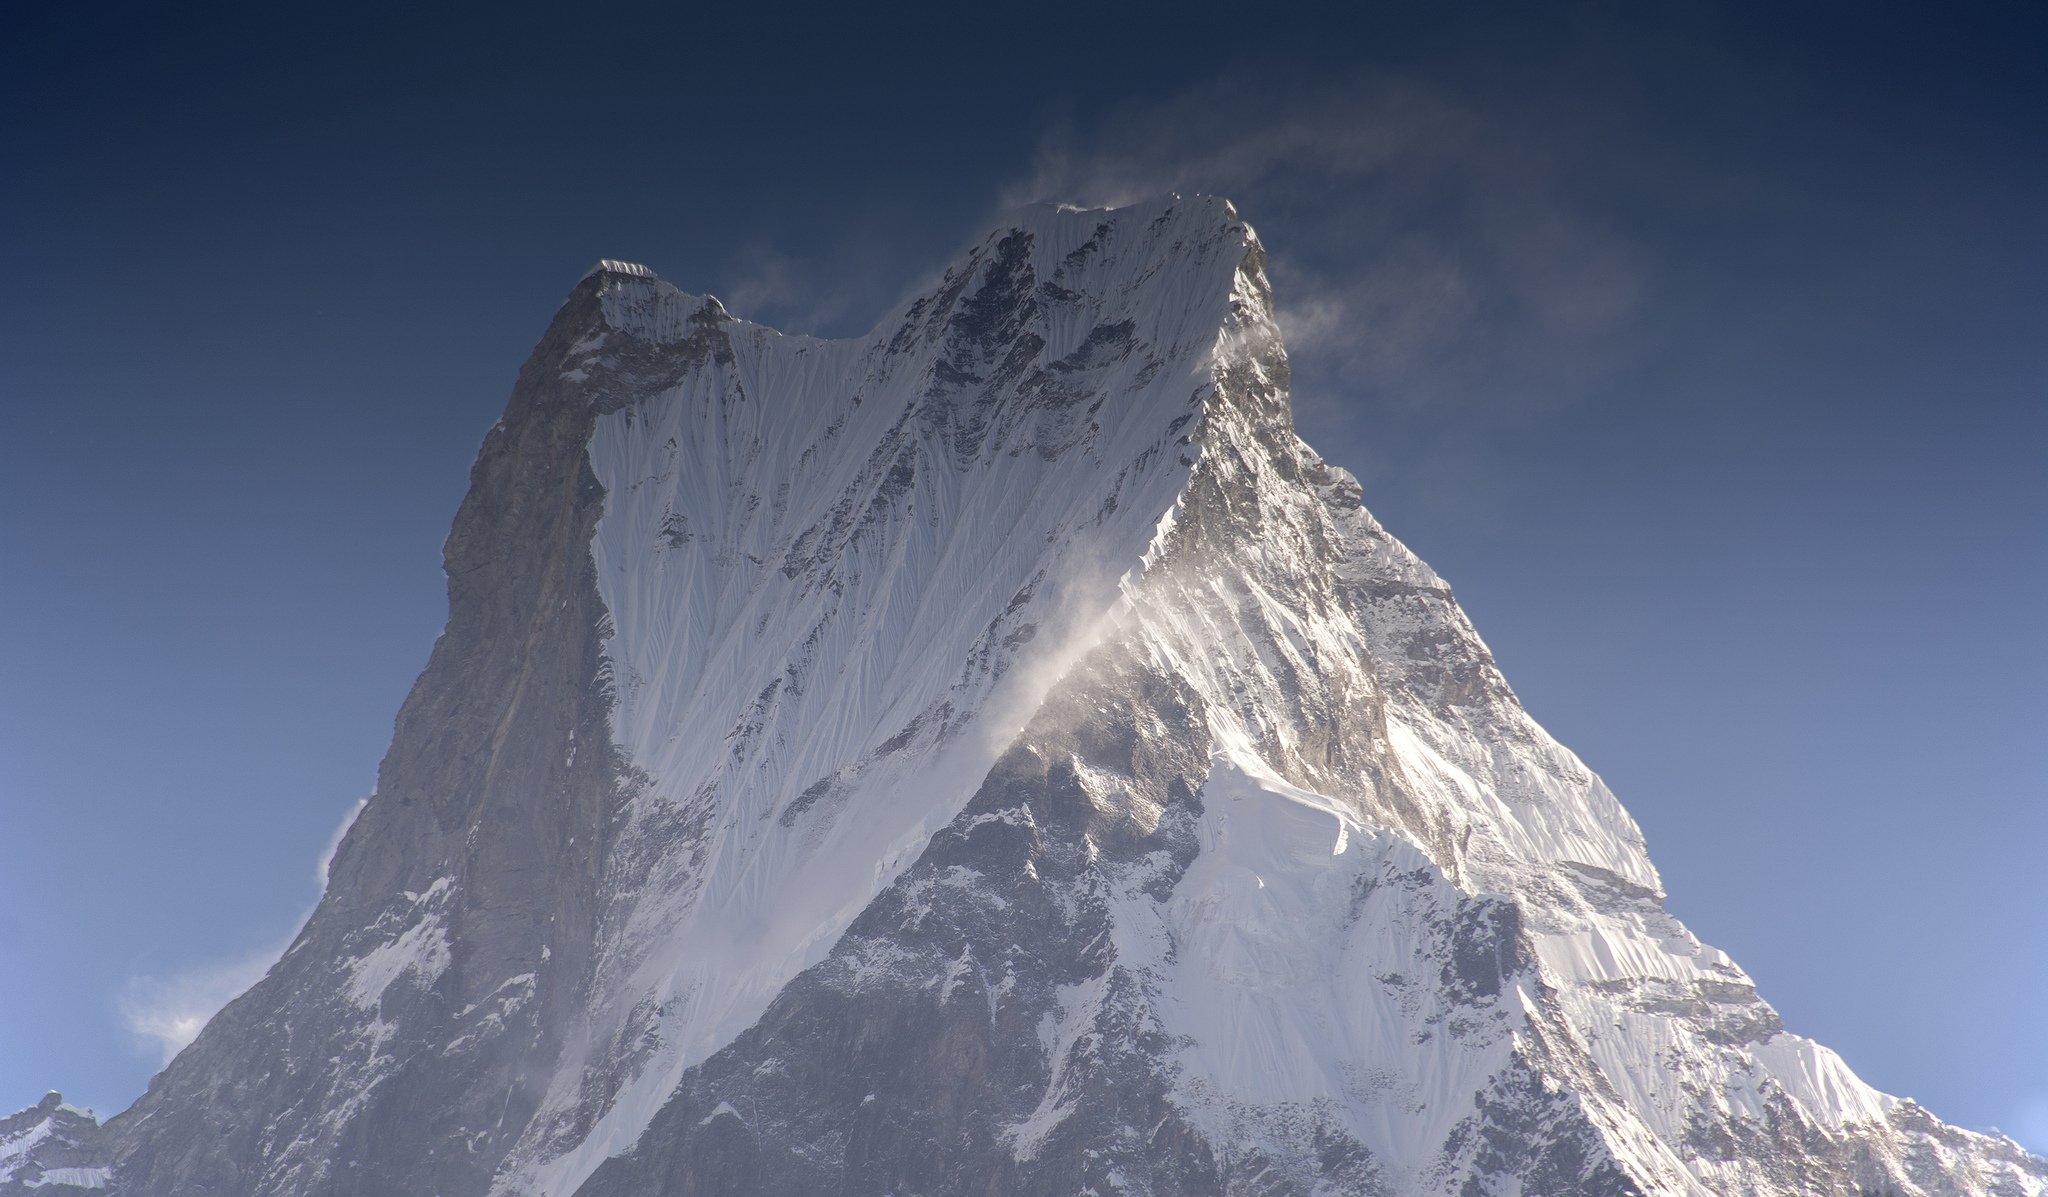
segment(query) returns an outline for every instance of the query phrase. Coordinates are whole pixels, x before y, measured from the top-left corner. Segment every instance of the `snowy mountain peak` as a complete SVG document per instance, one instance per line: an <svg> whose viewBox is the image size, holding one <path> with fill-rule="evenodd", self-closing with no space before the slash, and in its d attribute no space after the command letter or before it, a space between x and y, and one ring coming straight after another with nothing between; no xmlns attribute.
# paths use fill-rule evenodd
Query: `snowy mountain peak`
<svg viewBox="0 0 2048 1197"><path fill-rule="evenodd" d="M0 1119L0 1194L36 1193L52 1197L106 1188L111 1175L98 1142L99 1126L91 1112L66 1104L59 1092L52 1091L33 1107Z"/></svg>
<svg viewBox="0 0 2048 1197"><path fill-rule="evenodd" d="M1288 373L1257 238L1222 199L1167 197L1119 209L1021 208L863 338L781 336L628 264L605 261L570 293L481 452L447 547L450 624L403 710L377 789L335 854L328 893L292 950L92 1142L126 1193L790 1194L1567 1194L2048 1193L2048 1165L1868 1089L1831 1051L1787 1033L1738 967L1671 917L1637 827L1596 776L1527 717L1444 583L1362 509L1358 484L1294 435Z"/></svg>
<svg viewBox="0 0 2048 1197"><path fill-rule="evenodd" d="M652 279L658 277L652 269L642 264L614 259L601 259L584 275L585 279L602 274L612 274L621 276Z"/></svg>

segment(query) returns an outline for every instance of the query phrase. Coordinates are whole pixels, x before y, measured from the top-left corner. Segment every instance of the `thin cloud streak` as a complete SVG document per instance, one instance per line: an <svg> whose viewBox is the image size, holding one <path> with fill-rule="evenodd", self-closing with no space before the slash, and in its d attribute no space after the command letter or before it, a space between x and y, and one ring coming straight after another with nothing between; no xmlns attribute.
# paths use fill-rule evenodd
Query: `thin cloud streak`
<svg viewBox="0 0 2048 1197"><path fill-rule="evenodd" d="M123 1026L136 1040L157 1050L165 1066L196 1038L209 1020L230 1002L260 981L289 948L315 908L310 907L291 923L292 931L283 941L226 961L193 965L163 976L141 975L130 978L115 1004ZM325 893L329 867L346 833L368 802L359 799L341 820L316 861L317 892Z"/></svg>
<svg viewBox="0 0 2048 1197"><path fill-rule="evenodd" d="M2023 1102L2011 1117L2011 1126L2004 1131L2027 1149L2036 1153L2048 1153L2048 1094L2041 1094Z"/></svg>
<svg viewBox="0 0 2048 1197"><path fill-rule="evenodd" d="M128 1033L159 1051L162 1064L168 1065L184 1047L191 1043L215 1013L262 978L290 944L286 942L225 963L196 966L165 977L142 976L131 979L117 1006Z"/></svg>
<svg viewBox="0 0 2048 1197"><path fill-rule="evenodd" d="M1045 200L1111 205L1172 190L1232 197L1269 240L1281 324L1297 367L1317 385L1296 390L1320 424L1352 427L1369 401L1375 427L1404 416L1441 423L1446 407L1465 414L1459 423L1510 423L1571 402L1636 353L1646 295L1656 286L1655 255L1610 214L1614 162L1633 136L1625 126L1600 123L1591 145L1583 123L1546 122L1525 97L1494 102L1450 92L1421 79L1379 77L1292 89L1228 77L1159 101L1106 113L1085 127L1063 122L1040 139L1033 168L1002 191L1005 203Z"/></svg>
<svg viewBox="0 0 2048 1197"><path fill-rule="evenodd" d="M845 279L863 277L856 272L832 270L823 264L788 254L770 245L756 245L735 256L736 266L720 300L733 315L787 332L828 336L869 315L870 297L847 284Z"/></svg>

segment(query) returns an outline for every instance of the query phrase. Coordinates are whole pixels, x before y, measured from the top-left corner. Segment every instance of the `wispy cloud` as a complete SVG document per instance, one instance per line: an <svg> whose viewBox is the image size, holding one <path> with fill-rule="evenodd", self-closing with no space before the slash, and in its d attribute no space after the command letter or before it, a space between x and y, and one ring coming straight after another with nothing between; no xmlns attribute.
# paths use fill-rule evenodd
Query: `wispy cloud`
<svg viewBox="0 0 2048 1197"><path fill-rule="evenodd" d="M2038 1154L2048 1155L2048 1092L2023 1101L2010 1118L2010 1123L2003 1131L2027 1149Z"/></svg>
<svg viewBox="0 0 2048 1197"><path fill-rule="evenodd" d="M130 979L117 1005L126 1029L141 1041L158 1049L165 1065L197 1036L208 1020L224 1006L260 980L289 945L289 941L228 962L194 966L166 976L141 976Z"/></svg>
<svg viewBox="0 0 2048 1197"><path fill-rule="evenodd" d="M792 332L832 335L876 316L874 297L844 280L862 278L861 273L832 271L828 264L787 253L771 244L759 243L735 253L721 301L737 316Z"/></svg>
<svg viewBox="0 0 2048 1197"><path fill-rule="evenodd" d="M1325 433L1366 420L1383 435L1405 418L1438 430L1527 419L1581 394L1628 360L1643 336L1639 319L1658 276L1655 256L1615 212L1637 186L1681 187L1686 174L1620 116L1579 113L1559 121L1539 97L1446 89L1418 77L1362 76L1331 85L1292 87L1228 76L1191 91L1053 126L1039 143L1032 167L1002 191L1005 203L1047 200L1111 205L1168 191L1217 193L1234 198L1268 243L1280 319L1297 369L1297 407Z"/></svg>
<svg viewBox="0 0 2048 1197"><path fill-rule="evenodd" d="M311 907L292 922L292 931L279 943L227 960L195 964L164 975L143 975L130 978L115 1004L123 1025L137 1040L158 1050L165 1065L197 1037L208 1021L226 1005L261 979L286 951L312 911ZM360 800L352 806L329 839L316 863L317 892L324 892L329 865L349 829L368 801Z"/></svg>
<svg viewBox="0 0 2048 1197"><path fill-rule="evenodd" d="M349 810L335 829L317 863L315 879L319 892L324 893L329 881L329 870L344 838L367 804L368 799L359 799Z"/></svg>
<svg viewBox="0 0 2048 1197"><path fill-rule="evenodd" d="M920 219L914 209L866 195L841 204L808 238L790 239L788 228L777 228L737 242L719 266L714 289L731 314L787 332L833 337L864 335L896 305L935 286L944 269L972 238L984 232L974 204L940 218Z"/></svg>
<svg viewBox="0 0 2048 1197"><path fill-rule="evenodd" d="M734 314L788 331L841 335L862 333L1007 209L1029 201L1111 206L1170 191L1229 195L1263 235L1296 380L1295 405L1305 433L1360 468L1433 477L1439 460L1462 463L1440 483L1454 493L1472 487L1476 444L1502 440L1583 400L1656 345L1668 239L1640 234L1628 213L1698 205L1727 185L1656 137L1627 95L1630 81L1546 95L1523 80L1481 86L1436 63L1424 71L1382 72L1300 86L1255 73L1225 74L1174 94L1047 119L1023 169L935 220L873 196L842 202L824 234L800 241L764 232L733 247L710 284Z"/></svg>

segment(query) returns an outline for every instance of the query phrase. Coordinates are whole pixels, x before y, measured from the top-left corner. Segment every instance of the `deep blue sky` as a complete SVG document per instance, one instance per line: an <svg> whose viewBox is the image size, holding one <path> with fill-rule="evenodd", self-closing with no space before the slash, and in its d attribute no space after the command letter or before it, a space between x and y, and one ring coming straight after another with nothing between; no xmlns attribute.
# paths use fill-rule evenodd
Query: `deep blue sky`
<svg viewBox="0 0 2048 1197"><path fill-rule="evenodd" d="M799 331L858 332L1019 199L1105 202L1172 188L1230 194L1265 237L1296 363L1299 424L1325 455L1362 475L1372 509L1451 580L1530 709L1611 782L1645 828L1679 915L1745 965L1794 1029L1834 1046L1873 1084L2048 1152L2048 765L2048 543L2048 23L2038 5L1357 5L1346 18L1186 6L1125 15L1034 4L983 16L511 6L397 16L311 5L179 11L23 0L0 13L0 1101L25 1105L50 1086L111 1111L134 1097L160 1058L136 1023L194 1009L291 934L316 895L316 861L373 770L445 612L438 552L476 445L559 298L597 256L635 258L747 315Z"/></svg>

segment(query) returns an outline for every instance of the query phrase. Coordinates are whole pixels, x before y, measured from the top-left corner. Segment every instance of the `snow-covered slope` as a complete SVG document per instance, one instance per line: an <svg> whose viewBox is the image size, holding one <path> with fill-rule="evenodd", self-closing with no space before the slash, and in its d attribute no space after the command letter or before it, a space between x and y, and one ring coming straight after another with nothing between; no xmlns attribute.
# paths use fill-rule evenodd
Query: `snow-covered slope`
<svg viewBox="0 0 2048 1197"><path fill-rule="evenodd" d="M623 810L616 892L594 976L588 1038L595 1052L650 1045L589 1129L588 1054L566 1059L530 1136L546 1161L515 1183L565 1191L605 1157L630 1146L682 1074L750 1025L793 975L820 960L846 927L955 814L1062 671L1106 632L1121 594L1189 477L1183 430L1198 414L1242 249L1182 220L1103 224L1040 209L978 251L933 295L863 342L818 342L729 321L715 304L624 274L604 294L612 326L662 344L713 321L723 342L704 367L658 395L599 420L589 457L608 498L592 549L611 625L605 642L617 743L646 779ZM604 333L579 346L570 373L607 351Z"/></svg>
<svg viewBox="0 0 2048 1197"><path fill-rule="evenodd" d="M91 1112L65 1103L59 1093L50 1092L37 1105L0 1120L0 1194L38 1193L50 1197L104 1190L110 1182L112 1169L102 1162L97 1142L99 1125Z"/></svg>
<svg viewBox="0 0 2048 1197"><path fill-rule="evenodd" d="M1023 209L864 339L821 342L754 327L628 263L604 261L572 291L483 450L449 546L451 624L404 712L375 797L337 853L328 898L272 975L235 1003L97 1141L126 1193L1386 1194L2048 1194L2048 1164L1867 1088L1828 1050L1787 1032L1738 967L1671 918L1638 830L1596 776L1528 719L1442 581L1364 511L1358 485L1294 436L1287 369L1256 236L1223 200L1170 198L1113 211Z"/></svg>

